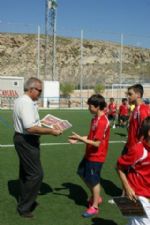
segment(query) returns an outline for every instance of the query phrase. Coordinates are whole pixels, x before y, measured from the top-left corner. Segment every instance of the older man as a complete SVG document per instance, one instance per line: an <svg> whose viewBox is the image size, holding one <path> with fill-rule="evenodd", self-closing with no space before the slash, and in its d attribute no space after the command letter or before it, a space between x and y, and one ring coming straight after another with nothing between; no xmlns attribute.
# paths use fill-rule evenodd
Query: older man
<svg viewBox="0 0 150 225"><path fill-rule="evenodd" d="M58 136L63 132L57 128L53 129L44 127L41 127L40 122L39 114L38 113L36 101L38 100L41 94L42 90L42 82L38 79L33 77L26 81L24 87L24 91L25 91L24 95L16 99L14 106L13 115L15 133L14 136L14 144L19 158L20 164L19 172L20 188L20 194L17 209L20 215L24 217L30 218L34 217L33 216L32 212L36 205L36 199L42 182L43 174L40 158L40 140L39 142L40 135L53 135Z"/></svg>

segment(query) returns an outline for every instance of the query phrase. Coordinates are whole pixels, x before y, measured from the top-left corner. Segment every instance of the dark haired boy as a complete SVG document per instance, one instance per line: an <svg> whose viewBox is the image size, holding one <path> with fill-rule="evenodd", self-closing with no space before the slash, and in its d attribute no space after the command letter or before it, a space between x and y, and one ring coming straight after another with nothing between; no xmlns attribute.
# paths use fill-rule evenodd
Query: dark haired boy
<svg viewBox="0 0 150 225"><path fill-rule="evenodd" d="M90 130L88 136L81 136L75 133L71 136L69 138L70 143L76 143L77 141L81 141L85 143L86 145L86 151L84 157L80 163L78 169L78 173L80 176L84 181L91 192L91 197L88 203L89 203L87 210L83 213L83 217L90 217L99 213L98 205L102 202L102 199L100 195L100 174L102 167L107 155L109 138L110 134L110 128L109 121L107 117L104 112L105 106L106 108L106 103L104 97L98 94L97 95L93 95L89 98L87 103L89 106L89 111L93 114L95 115L91 122Z"/></svg>
<svg viewBox="0 0 150 225"><path fill-rule="evenodd" d="M150 115L150 106L145 104L142 99L144 91L143 86L140 84L136 84L134 85L129 87L128 90L127 94L128 96L128 100L129 104L133 104L136 106L131 114L129 122L128 135L128 139L126 145L126 147L127 149L135 144L139 141L139 130L141 126L142 121L148 116Z"/></svg>

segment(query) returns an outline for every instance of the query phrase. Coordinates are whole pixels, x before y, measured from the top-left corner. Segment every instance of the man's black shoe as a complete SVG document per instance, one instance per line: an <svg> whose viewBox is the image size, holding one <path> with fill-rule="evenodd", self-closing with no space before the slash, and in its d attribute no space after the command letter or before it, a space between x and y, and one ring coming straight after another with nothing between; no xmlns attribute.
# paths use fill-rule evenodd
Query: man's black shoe
<svg viewBox="0 0 150 225"><path fill-rule="evenodd" d="M22 213L23 212L21 212L17 209L18 212L21 217L28 218L33 218L34 216L31 211Z"/></svg>
<svg viewBox="0 0 150 225"><path fill-rule="evenodd" d="M21 217L28 218L33 218L35 216L30 212L26 213L20 214Z"/></svg>

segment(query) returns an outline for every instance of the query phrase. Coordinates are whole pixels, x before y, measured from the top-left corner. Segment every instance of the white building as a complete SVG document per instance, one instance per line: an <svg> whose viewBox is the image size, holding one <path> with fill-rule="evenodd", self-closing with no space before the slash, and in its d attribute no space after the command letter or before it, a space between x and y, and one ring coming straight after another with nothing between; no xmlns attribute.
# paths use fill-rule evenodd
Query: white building
<svg viewBox="0 0 150 225"><path fill-rule="evenodd" d="M15 98L23 94L24 92L24 77L5 76L0 76L0 105L2 109L4 107L11 108L13 104Z"/></svg>

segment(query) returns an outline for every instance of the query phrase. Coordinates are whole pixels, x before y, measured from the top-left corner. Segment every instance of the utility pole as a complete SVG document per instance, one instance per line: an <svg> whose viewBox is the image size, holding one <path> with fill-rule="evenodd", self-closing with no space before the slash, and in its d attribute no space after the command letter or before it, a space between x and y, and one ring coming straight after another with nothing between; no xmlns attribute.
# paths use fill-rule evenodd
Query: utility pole
<svg viewBox="0 0 150 225"><path fill-rule="evenodd" d="M56 12L57 4L56 0L45 0L46 5L45 6L46 11L45 12L45 78L49 79L53 81L56 79L56 41Z"/></svg>

